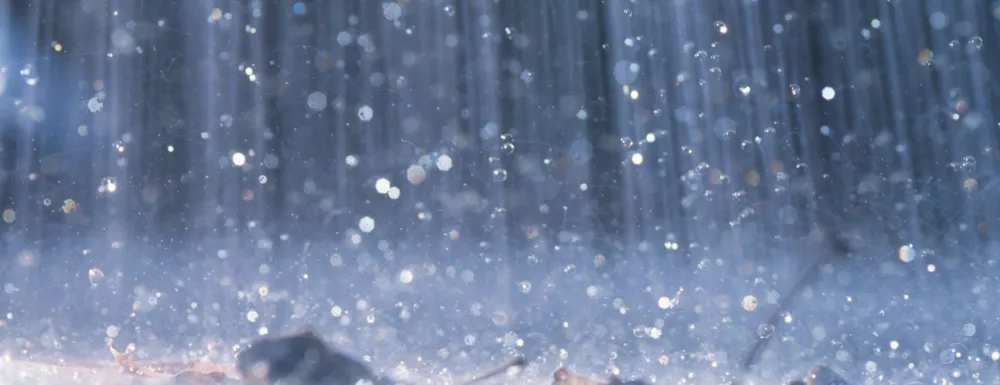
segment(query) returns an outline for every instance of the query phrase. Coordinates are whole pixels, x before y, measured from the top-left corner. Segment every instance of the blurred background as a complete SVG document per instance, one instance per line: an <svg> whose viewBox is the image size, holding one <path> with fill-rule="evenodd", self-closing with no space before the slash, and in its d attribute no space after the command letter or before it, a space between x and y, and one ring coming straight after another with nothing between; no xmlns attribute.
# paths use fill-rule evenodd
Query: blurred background
<svg viewBox="0 0 1000 385"><path fill-rule="evenodd" d="M489 366L521 353L534 363L528 372L545 376L559 364L597 375L611 371L673 383L722 383L742 375L738 363L755 341L768 340L752 375L775 380L823 362L858 380L922 383L996 381L999 217L997 83L1000 2L981 0L302 0L0 0L0 249L5 315L0 332L7 354L20 358L62 355L103 358L105 338L137 345L140 357L226 360L249 339L312 327L338 346L396 374L443 375L441 368ZM778 307L785 299L799 299L787 310ZM804 274L810 284L793 291Z"/></svg>

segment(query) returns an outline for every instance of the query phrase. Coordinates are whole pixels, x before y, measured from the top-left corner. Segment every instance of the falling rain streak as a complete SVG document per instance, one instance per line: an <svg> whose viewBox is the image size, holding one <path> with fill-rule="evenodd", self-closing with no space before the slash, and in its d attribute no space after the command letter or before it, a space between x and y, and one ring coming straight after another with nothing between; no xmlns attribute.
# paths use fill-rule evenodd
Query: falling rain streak
<svg viewBox="0 0 1000 385"><path fill-rule="evenodd" d="M814 362L828 362L853 379L926 383L995 381L995 329L1000 220L997 202L998 131L999 3L959 1L608 0L602 1L415 0L403 1L110 1L0 0L0 238L7 305L2 325L7 339L32 342L22 356L60 349L101 353L105 338L128 339L144 351L223 360L244 339L311 326L382 367L401 367L431 378L444 367L485 365L508 355L525 355L545 367L562 364L645 376L663 383L722 383L733 379L749 345L767 339L751 375L775 381Z"/></svg>

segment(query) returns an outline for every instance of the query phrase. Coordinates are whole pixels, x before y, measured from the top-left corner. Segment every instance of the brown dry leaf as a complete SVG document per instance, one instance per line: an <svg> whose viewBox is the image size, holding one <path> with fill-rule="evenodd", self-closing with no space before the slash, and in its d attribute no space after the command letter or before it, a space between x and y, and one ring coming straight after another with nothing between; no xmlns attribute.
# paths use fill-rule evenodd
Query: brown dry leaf
<svg viewBox="0 0 1000 385"><path fill-rule="evenodd" d="M133 349L126 349L126 353L117 350L109 340L108 345L111 353L115 360L125 372L138 376L159 378L171 380L171 384L223 384L229 381L237 381L232 374L236 370L220 365L202 362L197 360L190 364L162 362L139 363L132 359L130 354Z"/></svg>
<svg viewBox="0 0 1000 385"><path fill-rule="evenodd" d="M130 355L121 351L117 350L109 339L108 345L110 352L115 359L117 363L121 366L123 370L133 374L142 374L139 368L132 359Z"/></svg>

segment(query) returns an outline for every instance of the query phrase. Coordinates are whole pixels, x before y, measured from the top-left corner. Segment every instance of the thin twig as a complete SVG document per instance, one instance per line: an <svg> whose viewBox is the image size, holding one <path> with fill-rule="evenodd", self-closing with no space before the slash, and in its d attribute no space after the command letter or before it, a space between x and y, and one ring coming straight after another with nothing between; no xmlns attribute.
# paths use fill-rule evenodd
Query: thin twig
<svg viewBox="0 0 1000 385"><path fill-rule="evenodd" d="M774 325L775 329L771 335L757 339L751 347L741 363L741 368L747 372L757 361L761 353L773 337L778 334L778 327L781 323L782 314L792 307L806 287L817 281L820 270L824 264L840 259L850 253L850 249L846 241L839 235L827 229L824 233L824 243L832 252L825 253L805 271L785 297L779 302L778 306L768 319L767 324Z"/></svg>
<svg viewBox="0 0 1000 385"><path fill-rule="evenodd" d="M466 381L459 383L459 385L471 385L491 378L497 375L504 373L508 370L515 367L521 367L525 365L525 361L523 357L517 357L517 358L498 367L488 372L478 376Z"/></svg>

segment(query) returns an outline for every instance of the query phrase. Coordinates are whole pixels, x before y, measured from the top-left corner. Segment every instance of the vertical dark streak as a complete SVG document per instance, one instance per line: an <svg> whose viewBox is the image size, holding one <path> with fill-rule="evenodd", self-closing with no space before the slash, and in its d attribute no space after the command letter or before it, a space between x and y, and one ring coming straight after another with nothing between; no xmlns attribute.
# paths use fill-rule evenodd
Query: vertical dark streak
<svg viewBox="0 0 1000 385"><path fill-rule="evenodd" d="M284 162L287 156L285 147L288 127L284 127L284 117L280 95L283 81L282 67L285 50L291 48L284 46L285 36L283 28L286 24L285 9L279 1L266 1L262 9L263 19L260 23L263 35L262 44L266 66L262 68L264 75L262 82L267 88L263 94L266 126L274 135L269 149L279 161L279 166L271 173L270 182L276 186L269 203L268 217L271 220L267 224L272 239L277 239L284 229L280 222L287 220L285 185L285 175L288 165ZM267 254L266 262L272 265L279 262L276 256L279 250ZM276 247L281 242L275 242Z"/></svg>

